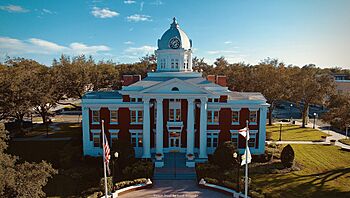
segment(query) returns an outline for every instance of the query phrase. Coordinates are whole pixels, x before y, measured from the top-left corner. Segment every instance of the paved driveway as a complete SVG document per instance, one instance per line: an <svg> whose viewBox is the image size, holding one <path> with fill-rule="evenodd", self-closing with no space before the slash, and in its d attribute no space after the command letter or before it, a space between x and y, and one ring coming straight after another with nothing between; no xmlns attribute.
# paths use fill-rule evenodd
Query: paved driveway
<svg viewBox="0 0 350 198"><path fill-rule="evenodd" d="M194 198L195 197L212 198L231 197L224 194L206 189L199 188L196 184L194 180L155 180L153 188L140 190L136 191L120 196L120 197L125 198L144 197L142 198L153 197L151 198L160 197L170 198L177 197L181 197L185 198L190 197Z"/></svg>

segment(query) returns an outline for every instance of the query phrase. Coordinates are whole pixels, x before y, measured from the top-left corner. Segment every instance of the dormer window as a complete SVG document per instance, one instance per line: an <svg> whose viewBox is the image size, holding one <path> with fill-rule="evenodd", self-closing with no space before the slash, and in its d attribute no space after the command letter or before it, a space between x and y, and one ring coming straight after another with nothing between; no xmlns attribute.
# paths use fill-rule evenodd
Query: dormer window
<svg viewBox="0 0 350 198"><path fill-rule="evenodd" d="M180 90L176 87L174 87L170 90L173 91L178 91Z"/></svg>

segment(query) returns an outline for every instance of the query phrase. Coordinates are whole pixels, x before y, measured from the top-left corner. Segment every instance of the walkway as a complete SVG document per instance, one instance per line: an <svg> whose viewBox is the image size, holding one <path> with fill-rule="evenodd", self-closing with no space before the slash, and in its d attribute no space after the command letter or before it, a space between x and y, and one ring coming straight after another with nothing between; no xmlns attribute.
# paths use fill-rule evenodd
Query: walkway
<svg viewBox="0 0 350 198"><path fill-rule="evenodd" d="M196 179L196 176L195 169L186 167L186 160L185 153L178 153L172 152L174 153L168 153L164 154L164 167L160 168L155 168L155 172L154 179L157 180L192 180L192 181Z"/></svg>
<svg viewBox="0 0 350 198"><path fill-rule="evenodd" d="M349 149L350 151L350 146L339 142L340 139L344 139L347 137L344 135L331 130L327 130L322 127L315 125L315 128L324 133L330 135L329 137L328 135L325 142L309 141L265 141L269 144L273 142L273 143L280 144L330 144L330 140L336 140L335 145L345 149ZM309 123L309 124L306 125L306 127L313 127L313 125ZM296 125L301 125L301 122L296 122Z"/></svg>
<svg viewBox="0 0 350 198"><path fill-rule="evenodd" d="M211 198L221 198L232 197L215 191L199 188L195 181L189 180L155 180L153 188L140 190L128 193L119 197L126 198L130 198L141 197L145 198L150 197L182 197L186 198L187 197L192 198L196 197Z"/></svg>

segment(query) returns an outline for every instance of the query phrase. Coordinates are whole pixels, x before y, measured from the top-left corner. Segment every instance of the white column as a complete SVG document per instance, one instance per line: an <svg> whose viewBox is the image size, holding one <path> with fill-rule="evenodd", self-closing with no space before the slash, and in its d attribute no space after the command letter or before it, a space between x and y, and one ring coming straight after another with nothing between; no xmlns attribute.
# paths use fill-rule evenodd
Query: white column
<svg viewBox="0 0 350 198"><path fill-rule="evenodd" d="M187 154L194 154L194 99L187 99L188 103L187 121Z"/></svg>
<svg viewBox="0 0 350 198"><path fill-rule="evenodd" d="M267 111L267 107L265 106L260 108L260 112L259 127L259 142L258 153L256 154L264 154L265 147L266 133L266 127Z"/></svg>
<svg viewBox="0 0 350 198"><path fill-rule="evenodd" d="M200 117L200 151L199 158L207 158L207 100L205 99L201 99Z"/></svg>
<svg viewBox="0 0 350 198"><path fill-rule="evenodd" d="M83 153L84 155L88 155L90 154L89 151L91 149L92 143L90 141L90 130L89 125L90 127L89 119L90 121L89 112L89 108L83 106L82 111L82 120L83 138Z"/></svg>
<svg viewBox="0 0 350 198"><path fill-rule="evenodd" d="M143 153L142 158L149 158L151 157L150 150L150 109L149 98L143 98L144 102L143 119Z"/></svg>
<svg viewBox="0 0 350 198"><path fill-rule="evenodd" d="M160 98L156 99L157 105L157 110L156 127L156 153L162 153L163 155L163 100L162 98L158 99Z"/></svg>

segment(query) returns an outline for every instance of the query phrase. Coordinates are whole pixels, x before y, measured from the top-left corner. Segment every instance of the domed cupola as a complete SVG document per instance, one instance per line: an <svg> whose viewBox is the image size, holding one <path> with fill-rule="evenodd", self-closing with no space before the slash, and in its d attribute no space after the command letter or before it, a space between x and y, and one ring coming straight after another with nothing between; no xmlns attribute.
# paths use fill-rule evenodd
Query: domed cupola
<svg viewBox="0 0 350 198"><path fill-rule="evenodd" d="M172 23L170 28L162 35L161 39L158 40L158 49L180 49L178 48L187 49L191 49L192 45L192 42L188 37L184 31L180 29L175 17L173 19L173 23Z"/></svg>
<svg viewBox="0 0 350 198"><path fill-rule="evenodd" d="M157 60L157 72L163 71L170 72L174 71L175 72L192 71L192 41L188 37L185 32L180 29L175 17L174 17L171 25L169 29L162 35L161 39L158 39L158 49L156 50Z"/></svg>

